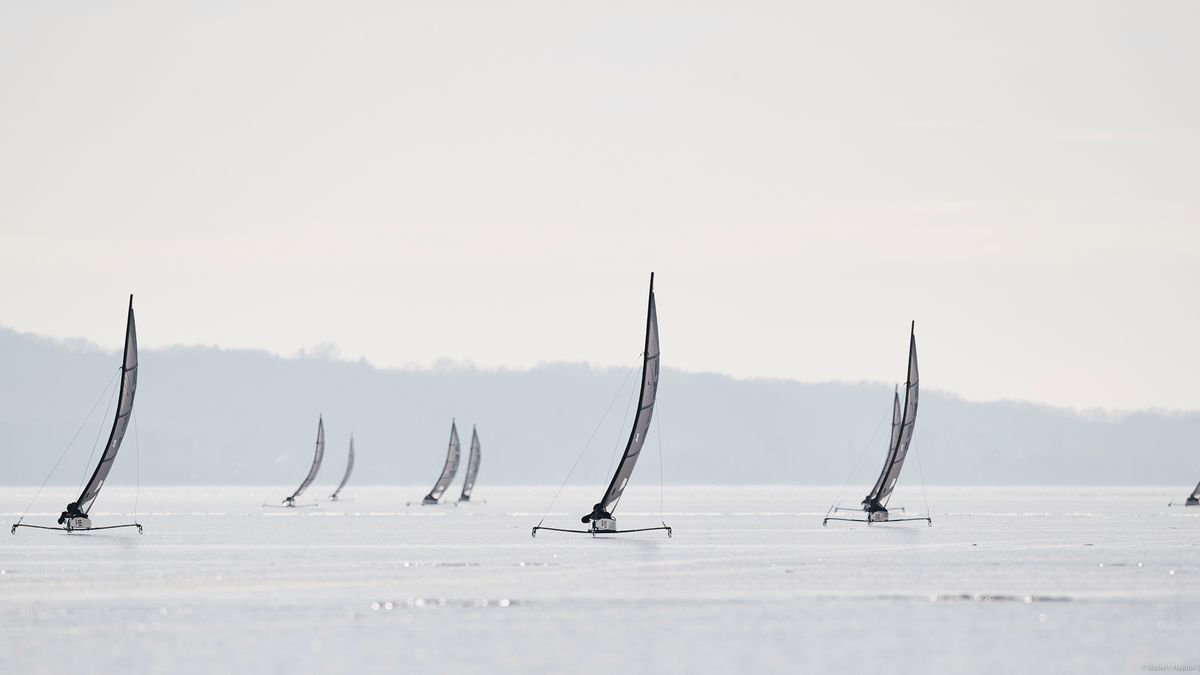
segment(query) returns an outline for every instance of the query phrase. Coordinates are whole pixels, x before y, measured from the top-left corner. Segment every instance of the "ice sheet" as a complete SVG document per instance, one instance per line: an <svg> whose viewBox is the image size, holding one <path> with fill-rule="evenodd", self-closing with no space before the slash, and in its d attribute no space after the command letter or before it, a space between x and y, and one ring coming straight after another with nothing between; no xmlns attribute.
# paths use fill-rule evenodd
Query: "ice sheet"
<svg viewBox="0 0 1200 675"><path fill-rule="evenodd" d="M667 487L661 498L674 538L657 531L609 538L552 533L531 537L556 488L479 486L475 502L460 506L404 506L424 495L424 487L349 487L343 493L350 501L291 511L259 508L288 494L288 487L143 487L137 499L145 534L122 530L72 535L23 529L0 540L0 662L4 673L76 672L269 673L326 672L600 673L797 672L1138 672L1158 666L1200 665L1200 509L1165 508L1182 488L928 488L935 524L819 524L837 488L743 487ZM659 489L635 486L616 512L622 528L659 524ZM568 487L558 499L545 524L575 528L600 489ZM95 526L128 522L134 490L109 486L92 513ZM50 524L74 491L47 488L24 522ZM34 488L0 488L0 510L10 524L32 496ZM912 489L898 492L893 504L924 512L924 496ZM859 494L847 489L843 500L852 506Z"/></svg>

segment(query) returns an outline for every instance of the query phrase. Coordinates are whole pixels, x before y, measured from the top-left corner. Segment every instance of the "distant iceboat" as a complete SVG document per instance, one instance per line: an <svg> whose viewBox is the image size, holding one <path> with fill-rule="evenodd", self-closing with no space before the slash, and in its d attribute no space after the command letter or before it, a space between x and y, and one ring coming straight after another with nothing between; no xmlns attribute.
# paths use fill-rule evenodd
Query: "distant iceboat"
<svg viewBox="0 0 1200 675"><path fill-rule="evenodd" d="M442 471L430 492L422 500L421 505L438 505L444 493L453 480L460 462L460 443L456 427L456 422L452 420L451 432L445 460Z"/></svg>
<svg viewBox="0 0 1200 675"><path fill-rule="evenodd" d="M460 492L459 502L470 502L479 469L481 449L480 442L478 437L477 430L473 426L472 433L472 437L467 468L461 493Z"/></svg>
<svg viewBox="0 0 1200 675"><path fill-rule="evenodd" d="M354 466L355 458L355 451L353 435L351 435L349 445L347 465L345 473L341 481L329 499L332 501L338 501L340 492L344 488L348 481Z"/></svg>
<svg viewBox="0 0 1200 675"><path fill-rule="evenodd" d="M77 500L68 504L56 522L63 527L52 527L23 524L19 521L11 527L11 533L22 527L28 528L72 531L100 530L135 527L142 533L142 525L138 523L99 527L94 527L88 514L99 494L113 466L131 418L138 377L138 356L136 330L133 306L133 298L131 294L127 316L127 326L121 368L121 377L117 408L112 428L100 460Z"/></svg>
<svg viewBox="0 0 1200 675"><path fill-rule="evenodd" d="M586 530L564 529L544 526L540 523L531 530L534 537L539 530L593 534L615 534L644 531L665 530L670 537L673 529L664 523L657 527L618 530L613 512L627 486L642 449L651 421L655 405L660 369L660 347L654 288L654 275L651 273L644 347L641 384L637 409L627 445L615 472L600 501L594 505L591 512L581 518L581 522L591 526Z"/></svg>
<svg viewBox="0 0 1200 675"><path fill-rule="evenodd" d="M311 504L296 504L295 500L306 490L316 477L322 463L325 443L325 435L323 425L323 418L319 417L317 435L313 460L309 471L304 480L294 492L282 501L282 508L294 508L300 506L308 507L317 506L315 502ZM263 504L264 507L281 508L270 504Z"/></svg>
<svg viewBox="0 0 1200 675"><path fill-rule="evenodd" d="M921 520L933 524L929 515L918 517L890 518L887 506L906 459L913 435L919 398L919 382L914 321L911 326L907 376L904 401L902 406L898 394L894 392L892 424L888 451L882 471L871 490L862 501L861 509L866 518L850 518L826 516L822 524L832 520L873 523ZM844 511L850 509L841 509L835 505L831 511Z"/></svg>

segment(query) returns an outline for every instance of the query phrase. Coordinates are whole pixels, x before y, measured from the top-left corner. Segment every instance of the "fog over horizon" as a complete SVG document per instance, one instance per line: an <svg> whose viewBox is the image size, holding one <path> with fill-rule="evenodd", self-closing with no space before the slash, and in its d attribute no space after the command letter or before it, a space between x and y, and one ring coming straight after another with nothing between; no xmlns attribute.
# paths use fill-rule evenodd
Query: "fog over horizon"
<svg viewBox="0 0 1200 675"><path fill-rule="evenodd" d="M344 354L336 343L328 341L301 348L284 355L265 348L223 346L215 344L173 344L141 349L142 353L153 352L193 352L242 353L286 361L307 360L332 364L365 365L377 371L430 372L526 373L534 370L562 367L601 372L607 371L624 372L640 363L640 354L625 365L576 360L543 361L528 365L488 365L476 363L470 358L441 357L425 363L412 362L395 365L379 365L365 355L354 357ZM922 392L936 392L939 396L975 404L1000 403L1026 404L1082 417L1119 417L1130 414L1153 413L1166 415L1200 413L1200 408L1172 408L1160 406L1113 408L1098 406L1083 407L1016 398L977 398L927 383L923 375ZM841 385L891 388L903 384L903 368L901 364L899 377L893 381L881 379L850 379L804 380L788 376L746 375L741 376L710 370L695 370L671 367L671 371L689 375L722 377L737 382L775 382L814 385ZM102 345L83 337L60 337L16 330L0 322L0 333L7 333L36 342L44 342L71 352L104 354L116 360L120 358L120 348Z"/></svg>
<svg viewBox="0 0 1200 675"><path fill-rule="evenodd" d="M258 351L194 347L141 350L133 424L110 480L115 483L163 484L284 485L301 480L310 463L317 416L325 416L326 459L315 490L341 477L349 434L354 434L358 456L352 484L430 485L442 466L450 420L456 419L464 440L477 423L484 448L478 495L489 485L559 484L583 452L570 484L600 486L610 478L612 459L627 439L640 362L623 368L556 363L525 370L485 370L469 367L379 369L364 361L332 360L321 354L288 359ZM893 385L865 382L808 383L683 372L664 366L654 420L633 484L659 483L658 453L663 452L662 479L669 484L761 484L838 485L849 479L851 491L875 479L884 454ZM929 485L1165 485L1180 493L1200 479L1195 439L1200 437L1200 412L1131 411L1119 413L1079 412L1015 401L971 402L929 385L926 370L911 457L897 494ZM0 393L0 444L6 459L0 484L39 485L93 405L94 413L50 480L55 485L75 483L94 442L102 440L112 422L100 392L115 370L120 355L80 341L68 343L0 329L0 368L8 380Z"/></svg>

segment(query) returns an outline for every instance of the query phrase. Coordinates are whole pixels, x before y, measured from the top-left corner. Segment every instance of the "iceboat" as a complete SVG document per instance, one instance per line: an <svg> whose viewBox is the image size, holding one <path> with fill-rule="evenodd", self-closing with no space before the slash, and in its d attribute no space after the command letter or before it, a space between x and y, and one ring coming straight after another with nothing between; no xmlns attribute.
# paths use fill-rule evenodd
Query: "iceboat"
<svg viewBox="0 0 1200 675"><path fill-rule="evenodd" d="M355 449L353 435L351 435L349 443L347 466L343 477L336 489L329 498L330 501L339 501L339 496L341 491L347 483L354 467L355 457Z"/></svg>
<svg viewBox="0 0 1200 675"><path fill-rule="evenodd" d="M475 485L480 463L481 455L481 446L476 429L473 425L472 436L467 467L462 488L459 499L459 503L471 501L472 496Z"/></svg>
<svg viewBox="0 0 1200 675"><path fill-rule="evenodd" d="M821 524L825 525L830 521L863 522L870 524L887 522L924 521L931 525L932 521L930 515L893 517L887 507L905 462L914 432L919 396L919 377L914 321L910 328L910 340L905 395L902 405L898 391L893 394L893 412L888 451L879 477L862 501L859 509L844 509L835 505L830 512L859 511L863 517L826 516Z"/></svg>
<svg viewBox="0 0 1200 675"><path fill-rule="evenodd" d="M654 289L654 275L651 273L642 367L641 389L632 428L623 454L612 478L601 498L581 520L589 529L570 529L543 526L541 522L531 530L534 537L539 530L593 534L616 534L646 531L663 530L672 536L672 528L663 523L659 526L619 530L613 513L631 477L648 433L655 406L660 370L660 343Z"/></svg>
<svg viewBox="0 0 1200 675"><path fill-rule="evenodd" d="M323 424L323 418L319 416L318 427L313 460L308 473L297 489L290 495L281 501L283 505L263 504L263 507L272 508L314 507L318 505L314 502L306 504L297 504L296 500L310 485L317 475L322 463L325 444L325 434Z"/></svg>
<svg viewBox="0 0 1200 675"><path fill-rule="evenodd" d="M452 419L450 436L443 468L433 487L420 503L427 506L439 505L443 495L453 480L460 463L461 448L455 421Z"/></svg>
<svg viewBox="0 0 1200 675"><path fill-rule="evenodd" d="M63 530L68 532L136 527L140 534L143 530L142 525L136 522L127 524L100 526L93 526L89 513L101 491L114 464L131 419L138 378L138 357L136 329L132 295L130 295L127 316L126 332L120 374L120 384L114 421L106 444L95 469L76 500L68 504L57 520L59 527L23 524L23 515L11 528L10 532L14 534L20 528Z"/></svg>

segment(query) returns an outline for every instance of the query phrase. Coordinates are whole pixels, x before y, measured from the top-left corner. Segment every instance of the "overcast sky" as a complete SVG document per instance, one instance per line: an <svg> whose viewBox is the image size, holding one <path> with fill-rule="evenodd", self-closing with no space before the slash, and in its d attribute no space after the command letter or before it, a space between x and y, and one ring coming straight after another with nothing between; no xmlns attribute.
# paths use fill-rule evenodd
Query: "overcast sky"
<svg viewBox="0 0 1200 675"><path fill-rule="evenodd" d="M665 367L811 380L903 380L908 321L916 318L924 384L976 399L1016 398L1084 408L1200 408L1200 2L821 3L779 2L204 2L109 3L4 2L0 13L0 324L23 331L120 344L126 293L135 292L142 346L197 344L260 348L287 356L323 343L381 366L428 365L445 358L513 368L557 359L632 366L641 348L647 274L656 270Z"/></svg>

